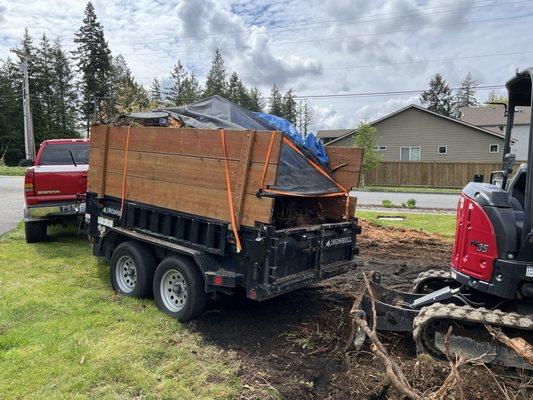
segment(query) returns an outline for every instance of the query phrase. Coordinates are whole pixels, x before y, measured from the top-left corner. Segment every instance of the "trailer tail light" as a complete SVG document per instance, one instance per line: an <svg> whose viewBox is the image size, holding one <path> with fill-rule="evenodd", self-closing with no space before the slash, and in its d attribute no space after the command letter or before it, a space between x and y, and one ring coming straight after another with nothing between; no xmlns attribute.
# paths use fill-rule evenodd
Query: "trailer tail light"
<svg viewBox="0 0 533 400"><path fill-rule="evenodd" d="M257 298L257 294L256 289L251 289L249 292L249 298L255 300Z"/></svg>
<svg viewBox="0 0 533 400"><path fill-rule="evenodd" d="M492 223L487 214L480 205L463 193L460 198L457 210L456 229L455 240L452 255L452 268L473 278L485 281L490 281L492 276L494 262L498 257L498 252L495 232Z"/></svg>
<svg viewBox="0 0 533 400"><path fill-rule="evenodd" d="M223 283L223 278L220 276L215 276L214 280L213 281L214 284L218 286L221 286Z"/></svg>

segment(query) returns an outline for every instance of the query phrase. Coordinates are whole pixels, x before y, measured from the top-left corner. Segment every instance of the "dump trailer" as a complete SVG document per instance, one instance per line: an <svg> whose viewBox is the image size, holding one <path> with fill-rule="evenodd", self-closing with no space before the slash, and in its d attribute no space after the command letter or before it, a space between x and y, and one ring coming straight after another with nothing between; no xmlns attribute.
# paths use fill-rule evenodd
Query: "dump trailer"
<svg viewBox="0 0 533 400"><path fill-rule="evenodd" d="M125 296L146 297L153 295L159 309L181 321L191 320L203 311L208 297L242 291L251 299L262 301L345 272L356 267L358 223L354 216L356 199L348 195L349 188L358 185L362 153L360 149L328 148L329 166L324 166L303 147L280 131L176 128L159 114L143 116L144 125L130 124L126 126L94 125L90 134L90 154L86 217L94 255L109 260L111 284L114 290ZM154 121L160 126L149 126Z"/></svg>

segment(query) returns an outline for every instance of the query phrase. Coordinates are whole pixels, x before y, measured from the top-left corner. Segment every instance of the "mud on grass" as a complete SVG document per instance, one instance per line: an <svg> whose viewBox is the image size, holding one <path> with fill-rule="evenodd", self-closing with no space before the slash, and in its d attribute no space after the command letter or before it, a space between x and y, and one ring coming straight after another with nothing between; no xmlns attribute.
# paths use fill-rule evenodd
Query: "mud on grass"
<svg viewBox="0 0 533 400"><path fill-rule="evenodd" d="M344 352L351 327L348 314L360 285L359 270L334 278L314 287L298 291L261 303L253 302L238 296L226 297L210 304L207 312L199 319L188 324L189 329L203 336L206 342L226 350L229 357L238 367L242 383L238 399L402 399L401 395L388 385L382 366L366 345L361 352ZM384 284L407 290L419 272L432 268L447 268L451 250L450 241L437 235L414 231L386 228L363 222L363 234L360 238L361 255L360 260L365 268L381 272ZM440 386L449 373L447 364L437 362L426 356L416 356L413 342L407 335L381 334L381 339L415 388L423 392ZM464 390L468 399L498 399L504 397L492 374L499 375L498 382L519 399L528 398L523 389L528 378L514 374L502 378L502 371L494 368L489 373L485 368L468 366L462 370Z"/></svg>

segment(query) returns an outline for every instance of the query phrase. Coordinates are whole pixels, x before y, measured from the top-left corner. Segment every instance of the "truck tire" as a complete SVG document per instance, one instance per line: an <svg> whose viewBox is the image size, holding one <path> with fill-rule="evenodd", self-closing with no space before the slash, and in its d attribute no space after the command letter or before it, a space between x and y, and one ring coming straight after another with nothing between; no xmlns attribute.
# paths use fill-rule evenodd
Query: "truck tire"
<svg viewBox="0 0 533 400"><path fill-rule="evenodd" d="M128 241L122 243L115 248L112 255L110 265L110 279L113 290L123 295L141 298L151 297L152 292L152 285L155 268L155 260L153 255L149 249L141 243L133 241Z"/></svg>
<svg viewBox="0 0 533 400"><path fill-rule="evenodd" d="M188 259L176 256L172 256L163 260L158 266L154 276L153 287L154 298L158 308L169 315L181 322L186 322L198 316L204 311L207 300L207 295L204 288L204 279L197 265Z"/></svg>
<svg viewBox="0 0 533 400"><path fill-rule="evenodd" d="M26 243L36 243L46 241L47 237L47 225L46 221L36 221L32 222L24 222L25 230L25 237Z"/></svg>

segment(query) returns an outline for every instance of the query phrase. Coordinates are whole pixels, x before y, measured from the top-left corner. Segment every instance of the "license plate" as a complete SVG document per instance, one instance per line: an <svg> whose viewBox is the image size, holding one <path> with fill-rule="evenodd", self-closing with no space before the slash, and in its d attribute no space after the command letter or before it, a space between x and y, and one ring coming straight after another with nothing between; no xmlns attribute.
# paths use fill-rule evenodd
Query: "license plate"
<svg viewBox="0 0 533 400"><path fill-rule="evenodd" d="M67 204L69 205L64 205L60 207L61 212L68 212L75 211L75 206L72 204Z"/></svg>
<svg viewBox="0 0 533 400"><path fill-rule="evenodd" d="M111 219L103 217L98 217L98 224L101 225L108 227L113 227L114 225L114 221Z"/></svg>
<svg viewBox="0 0 533 400"><path fill-rule="evenodd" d="M533 277L533 266L528 266L526 270L526 277Z"/></svg>

